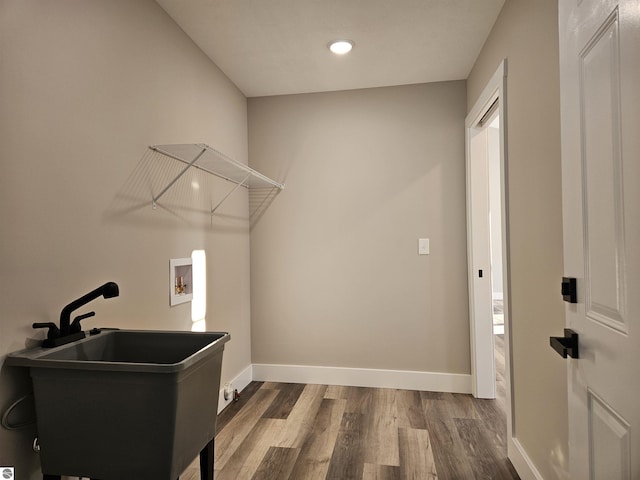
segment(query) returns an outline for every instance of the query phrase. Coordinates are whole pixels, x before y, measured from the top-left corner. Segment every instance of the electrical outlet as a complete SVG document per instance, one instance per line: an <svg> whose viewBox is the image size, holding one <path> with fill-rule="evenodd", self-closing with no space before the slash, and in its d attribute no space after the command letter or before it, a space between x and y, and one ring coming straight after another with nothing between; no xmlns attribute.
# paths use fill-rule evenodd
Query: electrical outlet
<svg viewBox="0 0 640 480"><path fill-rule="evenodd" d="M230 382L226 382L224 386L223 392L224 398L225 401L229 401L234 399L234 390L232 385Z"/></svg>

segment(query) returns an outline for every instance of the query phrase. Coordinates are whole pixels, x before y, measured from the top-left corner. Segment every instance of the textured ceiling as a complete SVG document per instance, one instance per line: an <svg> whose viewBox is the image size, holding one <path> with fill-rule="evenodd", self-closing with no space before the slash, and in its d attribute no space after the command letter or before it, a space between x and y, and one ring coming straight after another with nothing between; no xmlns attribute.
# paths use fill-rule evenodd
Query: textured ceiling
<svg viewBox="0 0 640 480"><path fill-rule="evenodd" d="M480 50L505 0L156 0L205 53L213 60L247 97L340 90L466 79ZM356 42L352 53L342 57L332 54L327 47L329 40L346 38Z"/></svg>

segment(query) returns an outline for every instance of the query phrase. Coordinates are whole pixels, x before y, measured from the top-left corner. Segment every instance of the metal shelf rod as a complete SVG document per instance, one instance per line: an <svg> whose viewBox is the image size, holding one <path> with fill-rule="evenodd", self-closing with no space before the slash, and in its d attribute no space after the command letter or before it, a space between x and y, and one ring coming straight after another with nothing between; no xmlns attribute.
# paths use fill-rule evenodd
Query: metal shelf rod
<svg viewBox="0 0 640 480"><path fill-rule="evenodd" d="M251 177L251 173L248 174L248 175L229 192L224 197L211 211L210 214L213 215L216 210L222 205L226 199L230 196L239 188L244 185L244 181L245 182Z"/></svg>

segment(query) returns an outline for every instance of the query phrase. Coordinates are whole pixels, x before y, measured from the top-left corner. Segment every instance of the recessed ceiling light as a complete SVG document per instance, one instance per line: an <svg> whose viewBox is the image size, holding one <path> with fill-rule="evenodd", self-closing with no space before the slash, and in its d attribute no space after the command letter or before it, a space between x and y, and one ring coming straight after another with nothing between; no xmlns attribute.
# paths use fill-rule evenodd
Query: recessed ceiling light
<svg viewBox="0 0 640 480"><path fill-rule="evenodd" d="M336 54L341 55L345 54L352 50L353 46L354 46L354 42L347 40L336 40L329 43L328 47L332 52Z"/></svg>

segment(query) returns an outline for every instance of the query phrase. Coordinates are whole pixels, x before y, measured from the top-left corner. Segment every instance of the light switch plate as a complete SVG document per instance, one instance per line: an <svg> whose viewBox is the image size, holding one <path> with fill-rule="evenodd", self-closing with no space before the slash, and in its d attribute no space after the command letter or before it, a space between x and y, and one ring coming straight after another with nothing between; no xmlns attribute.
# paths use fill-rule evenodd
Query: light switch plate
<svg viewBox="0 0 640 480"><path fill-rule="evenodd" d="M421 255L426 255L430 254L430 243L428 238L419 238L418 241L418 254Z"/></svg>

